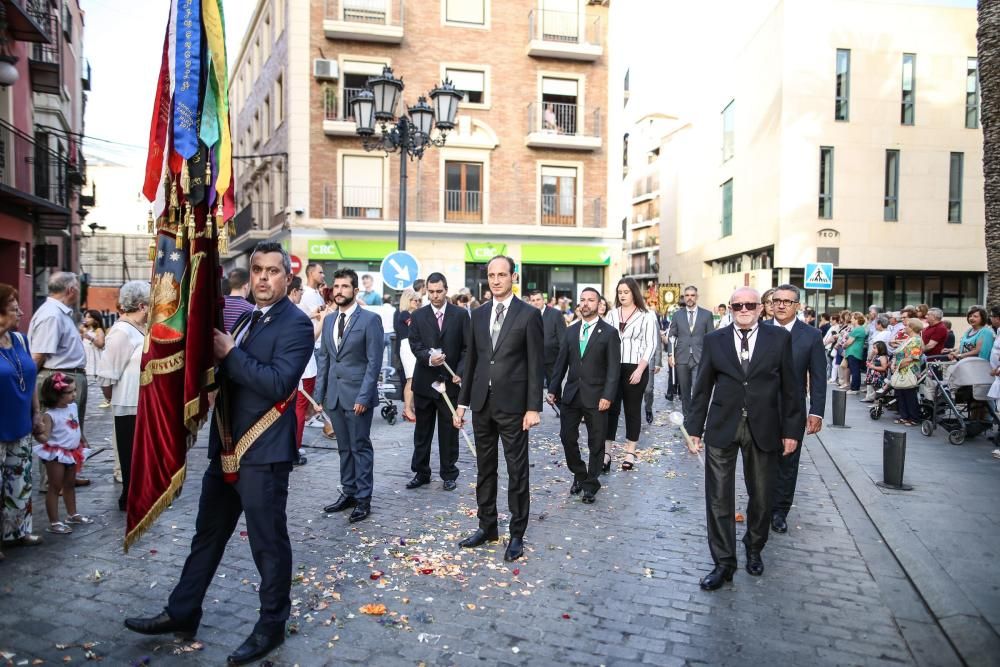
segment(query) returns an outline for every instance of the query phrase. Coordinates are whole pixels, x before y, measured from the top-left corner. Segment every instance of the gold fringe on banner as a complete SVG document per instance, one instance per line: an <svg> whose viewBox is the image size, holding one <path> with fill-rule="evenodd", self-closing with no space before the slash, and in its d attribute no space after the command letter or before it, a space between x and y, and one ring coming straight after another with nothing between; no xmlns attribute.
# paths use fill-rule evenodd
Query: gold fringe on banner
<svg viewBox="0 0 1000 667"><path fill-rule="evenodd" d="M217 228L218 236L218 247L220 255L228 254L228 247L229 235L228 224L223 222L224 213L221 195L215 214L215 224Z"/></svg>
<svg viewBox="0 0 1000 667"><path fill-rule="evenodd" d="M152 209L148 210L147 225L147 234L153 234L155 230L155 221L153 215Z"/></svg>
<svg viewBox="0 0 1000 667"><path fill-rule="evenodd" d="M186 476L186 464L174 474L168 487L160 497L156 500L143 518L125 537L123 545L124 550L127 554L129 549L147 531L161 514L169 507L179 494L183 486Z"/></svg>
<svg viewBox="0 0 1000 667"><path fill-rule="evenodd" d="M148 258L150 262L154 262L156 258L156 244L155 239L151 240L148 249Z"/></svg>

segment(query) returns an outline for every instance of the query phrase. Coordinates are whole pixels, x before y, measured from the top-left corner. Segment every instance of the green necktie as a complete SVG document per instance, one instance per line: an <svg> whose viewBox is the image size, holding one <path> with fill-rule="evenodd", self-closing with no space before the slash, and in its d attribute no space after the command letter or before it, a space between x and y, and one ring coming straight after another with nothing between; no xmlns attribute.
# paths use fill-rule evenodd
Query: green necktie
<svg viewBox="0 0 1000 667"><path fill-rule="evenodd" d="M584 323L583 326L581 337L579 344L580 353L581 357L582 357L586 348L589 337L589 330L592 325L591 323Z"/></svg>

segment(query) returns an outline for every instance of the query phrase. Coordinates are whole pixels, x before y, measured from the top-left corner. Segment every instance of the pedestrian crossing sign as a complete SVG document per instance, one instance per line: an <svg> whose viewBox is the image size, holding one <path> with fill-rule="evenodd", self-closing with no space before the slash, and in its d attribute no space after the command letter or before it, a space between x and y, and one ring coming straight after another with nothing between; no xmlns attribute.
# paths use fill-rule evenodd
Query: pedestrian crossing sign
<svg viewBox="0 0 1000 667"><path fill-rule="evenodd" d="M833 273L833 267L832 263L807 263L805 269L804 276L805 274L804 288L808 290L827 290L832 289Z"/></svg>

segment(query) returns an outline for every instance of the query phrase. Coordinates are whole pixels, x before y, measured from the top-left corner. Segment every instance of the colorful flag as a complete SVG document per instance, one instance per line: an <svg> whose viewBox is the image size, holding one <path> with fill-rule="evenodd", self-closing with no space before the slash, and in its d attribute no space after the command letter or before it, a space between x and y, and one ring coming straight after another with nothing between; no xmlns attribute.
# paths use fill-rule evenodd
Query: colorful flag
<svg viewBox="0 0 1000 667"><path fill-rule="evenodd" d="M149 150L143 193L154 205L153 271L148 328L141 362L140 387L124 543L126 551L146 531L181 491L185 479L187 454L208 414L208 392L214 383L213 333L221 307L220 246L224 244L233 206L227 88L220 86L226 67L224 44L217 39L218 28L224 24L219 0L172 0L152 119ZM215 118L200 127L196 120L206 112ZM226 169L225 185L210 172ZM210 12L199 11L211 5Z"/></svg>

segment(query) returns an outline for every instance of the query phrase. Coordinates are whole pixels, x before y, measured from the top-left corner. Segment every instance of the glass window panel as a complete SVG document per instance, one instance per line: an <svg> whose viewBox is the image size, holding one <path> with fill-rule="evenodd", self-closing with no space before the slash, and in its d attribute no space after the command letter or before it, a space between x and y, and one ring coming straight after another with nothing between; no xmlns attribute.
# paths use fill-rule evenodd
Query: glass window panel
<svg viewBox="0 0 1000 667"><path fill-rule="evenodd" d="M603 284L603 269L600 267L576 267L576 282L578 283Z"/></svg>
<svg viewBox="0 0 1000 667"><path fill-rule="evenodd" d="M940 276L932 275L924 277L924 295L925 301L929 306L942 308L941 280Z"/></svg>
<svg viewBox="0 0 1000 667"><path fill-rule="evenodd" d="M948 222L953 223L957 223L961 222L961 212L963 169L964 156L963 153L951 153L950 158L949 181L949 199Z"/></svg>
<svg viewBox="0 0 1000 667"><path fill-rule="evenodd" d="M870 274L867 276L866 289L868 294L866 307L869 305L877 305L884 311L886 308L885 301L884 280L884 276L880 274L874 275Z"/></svg>
<svg viewBox="0 0 1000 667"><path fill-rule="evenodd" d="M731 101L723 111L722 115L723 125L723 162L733 157L734 153L734 101Z"/></svg>
<svg viewBox="0 0 1000 667"><path fill-rule="evenodd" d="M968 58L967 63L966 92L966 111L965 126L969 129L977 129L979 126L979 83L978 62L978 58Z"/></svg>
<svg viewBox="0 0 1000 667"><path fill-rule="evenodd" d="M922 282L922 278L918 276L905 276L904 299L904 305L909 305L916 306L921 303L925 303L923 299Z"/></svg>
<svg viewBox="0 0 1000 667"><path fill-rule="evenodd" d="M722 201L721 236L725 237L732 234L732 189L733 181L731 179L722 185Z"/></svg>
<svg viewBox="0 0 1000 667"><path fill-rule="evenodd" d="M845 121L849 120L850 69L850 50L844 49L838 49L836 55L836 74L835 97L835 120Z"/></svg>
<svg viewBox="0 0 1000 667"><path fill-rule="evenodd" d="M903 280L901 276L895 275L893 276L886 276L886 286L885 286L887 301L887 309L898 311L905 305L903 301Z"/></svg>
<svg viewBox="0 0 1000 667"><path fill-rule="evenodd" d="M846 285L847 291L847 308L854 311L866 312L867 306L865 295L864 282L864 274L847 275Z"/></svg>
<svg viewBox="0 0 1000 667"><path fill-rule="evenodd" d="M446 164L446 189L450 191L456 191L461 190L461 169L462 165L459 163L450 162Z"/></svg>
<svg viewBox="0 0 1000 667"><path fill-rule="evenodd" d="M844 275L835 273L831 290L828 291L827 307L831 310L841 310L845 308L846 300L846 287Z"/></svg>
<svg viewBox="0 0 1000 667"><path fill-rule="evenodd" d="M821 219L832 219L833 174L833 148L829 147L821 147L820 158L819 207L818 213Z"/></svg>
<svg viewBox="0 0 1000 667"><path fill-rule="evenodd" d="M961 309L960 314L964 315L971 306L981 304L979 292L979 278L975 275L965 274L960 277L961 289Z"/></svg>
<svg viewBox="0 0 1000 667"><path fill-rule="evenodd" d="M899 150L887 150L885 162L885 183L884 206L884 221L898 221L898 192L899 162Z"/></svg>
<svg viewBox="0 0 1000 667"><path fill-rule="evenodd" d="M940 306L945 314L949 316L959 314L961 310L960 289L960 281L958 276L954 275L947 275L942 277L941 282Z"/></svg>

